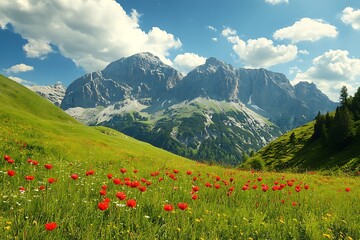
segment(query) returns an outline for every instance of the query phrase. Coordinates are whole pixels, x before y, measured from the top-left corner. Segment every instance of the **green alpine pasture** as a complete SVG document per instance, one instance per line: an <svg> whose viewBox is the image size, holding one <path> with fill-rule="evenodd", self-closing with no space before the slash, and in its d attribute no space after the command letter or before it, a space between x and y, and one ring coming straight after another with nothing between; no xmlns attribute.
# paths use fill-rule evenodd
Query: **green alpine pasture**
<svg viewBox="0 0 360 240"><path fill-rule="evenodd" d="M28 89L4 77L0 76L0 211L0 239L192 239L360 239L359 213L360 195L358 176L323 176L313 172L305 174L251 171L244 171L191 161L138 141L108 128L84 126L67 115L61 110Z"/></svg>

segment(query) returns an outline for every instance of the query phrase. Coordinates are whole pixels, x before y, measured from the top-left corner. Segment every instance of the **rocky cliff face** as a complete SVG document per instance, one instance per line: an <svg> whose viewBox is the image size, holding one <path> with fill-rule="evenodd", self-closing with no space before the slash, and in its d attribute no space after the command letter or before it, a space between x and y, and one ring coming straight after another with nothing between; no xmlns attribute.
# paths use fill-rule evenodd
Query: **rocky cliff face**
<svg viewBox="0 0 360 240"><path fill-rule="evenodd" d="M65 95L66 89L62 84L58 83L53 85L47 86L35 86L37 85L29 86L28 88L33 91L37 93L43 97L47 99L56 105L56 106L60 106L61 103Z"/></svg>
<svg viewBox="0 0 360 240"><path fill-rule="evenodd" d="M336 104L332 102L313 85L302 83L293 87L285 75L268 71L264 69L237 69L232 66L214 58L209 58L204 65L199 66L184 77L174 69L164 64L155 56L149 53L140 53L127 58L123 58L109 64L104 70L88 74L74 81L68 88L61 105L69 114L90 125L104 125L114 128L134 137L178 154L192 158L222 161L235 164L241 161L242 156L254 150L258 150L283 132L312 120L318 111L332 111Z"/></svg>

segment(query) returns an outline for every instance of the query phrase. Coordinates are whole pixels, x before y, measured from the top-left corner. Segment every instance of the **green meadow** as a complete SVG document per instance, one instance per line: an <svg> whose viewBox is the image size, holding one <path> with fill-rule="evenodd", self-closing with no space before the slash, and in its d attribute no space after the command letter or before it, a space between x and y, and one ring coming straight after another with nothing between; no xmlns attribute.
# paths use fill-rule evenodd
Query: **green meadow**
<svg viewBox="0 0 360 240"><path fill-rule="evenodd" d="M304 173L248 171L199 163L180 157L104 127L88 127L71 118L60 109L24 87L4 77L0 76L0 220L0 239L187 239L360 239L360 185L358 176L328 176L311 172Z"/></svg>

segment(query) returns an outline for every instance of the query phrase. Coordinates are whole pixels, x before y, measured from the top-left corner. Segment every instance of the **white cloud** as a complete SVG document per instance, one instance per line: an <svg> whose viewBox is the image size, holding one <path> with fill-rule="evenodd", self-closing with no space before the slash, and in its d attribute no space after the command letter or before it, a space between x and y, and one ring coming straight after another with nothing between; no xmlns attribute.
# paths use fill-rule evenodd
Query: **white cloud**
<svg viewBox="0 0 360 240"><path fill-rule="evenodd" d="M28 43L22 47L25 52L27 57L32 58L37 58L44 59L46 56L48 54L52 52L53 52L52 48L48 42L41 40L28 39Z"/></svg>
<svg viewBox="0 0 360 240"><path fill-rule="evenodd" d="M186 74L198 66L203 64L206 62L206 58L205 58L193 53L186 53L177 55L174 61L174 67L178 70L184 74Z"/></svg>
<svg viewBox="0 0 360 240"><path fill-rule="evenodd" d="M32 66L31 66L21 63L22 64L18 64L11 67L5 70L6 72L11 73L15 73L31 71L35 68Z"/></svg>
<svg viewBox="0 0 360 240"><path fill-rule="evenodd" d="M328 95L330 99L334 101L338 101L339 97L339 93L342 86L347 86L349 94L353 94L357 90L355 86L360 86L360 59L352 58L348 58L349 52L342 50L329 50L322 55L315 58L312 60L313 66L308 69L307 71L298 73L292 83L295 84L302 81L314 82L321 91Z"/></svg>
<svg viewBox="0 0 360 240"><path fill-rule="evenodd" d="M206 27L208 28L208 29L212 31L217 32L217 28L214 27L210 25Z"/></svg>
<svg viewBox="0 0 360 240"><path fill-rule="evenodd" d="M210 39L213 40L211 41L217 42L218 40L219 39L215 37Z"/></svg>
<svg viewBox="0 0 360 240"><path fill-rule="evenodd" d="M265 0L266 3L271 3L269 4L275 5L283 3L289 3L289 1L287 0Z"/></svg>
<svg viewBox="0 0 360 240"><path fill-rule="evenodd" d="M20 84L27 85L32 84L32 82L28 81L18 77L12 76L7 76L8 78Z"/></svg>
<svg viewBox="0 0 360 240"><path fill-rule="evenodd" d="M233 49L240 59L245 63L246 67L258 68L261 67L265 68L273 66L278 64L287 62L291 61L295 59L297 55L297 47L294 45L274 45L273 41L265 38L250 39L246 42L242 40L237 36L228 36L227 39L229 42L233 44Z"/></svg>
<svg viewBox="0 0 360 240"><path fill-rule="evenodd" d="M233 28L226 27L226 29L225 27L221 33L221 35L225 37L234 36L237 34L236 30L232 29Z"/></svg>
<svg viewBox="0 0 360 240"><path fill-rule="evenodd" d="M302 41L309 41L313 42L318 40L324 37L332 37L332 38L336 37L338 33L336 27L324 22L323 20L318 19L302 18L302 19L294 23L292 26L286 27L276 31L273 35L274 39L279 40L288 39L295 43Z"/></svg>
<svg viewBox="0 0 360 240"><path fill-rule="evenodd" d="M343 10L343 15L342 13L341 19L345 24L350 25L351 25L353 29L358 30L360 30L360 9L356 10L350 7L348 7Z"/></svg>
<svg viewBox="0 0 360 240"><path fill-rule="evenodd" d="M299 50L298 53L300 54L307 55L310 53L306 50Z"/></svg>
<svg viewBox="0 0 360 240"><path fill-rule="evenodd" d="M86 1L80 0L33 0L9 1L0 1L0 24L3 29L7 24L11 24L16 32L20 34L24 39L28 40L28 44L23 47L28 57L36 57L43 58L53 51L51 46L56 46L62 55L73 60L77 65L82 67L87 71L92 71L104 68L110 62L122 57L128 56L140 52L147 51L159 56L161 60L168 64L172 64L168 58L170 49L176 49L181 47L181 41L169 33L155 26L147 32L143 31L139 25L139 19L140 15L136 10L132 10L130 14L127 14L120 4L112 0L100 0L102 1L90 0Z"/></svg>

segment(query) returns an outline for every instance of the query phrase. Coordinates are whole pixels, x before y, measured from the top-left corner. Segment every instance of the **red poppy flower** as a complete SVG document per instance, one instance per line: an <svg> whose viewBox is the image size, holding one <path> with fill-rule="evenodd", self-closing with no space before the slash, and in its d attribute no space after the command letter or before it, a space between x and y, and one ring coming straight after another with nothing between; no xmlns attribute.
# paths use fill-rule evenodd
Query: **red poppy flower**
<svg viewBox="0 0 360 240"><path fill-rule="evenodd" d="M186 173L187 175L191 175L192 173L192 171L187 171Z"/></svg>
<svg viewBox="0 0 360 240"><path fill-rule="evenodd" d="M154 172L150 173L151 176L155 176L159 175L159 171Z"/></svg>
<svg viewBox="0 0 360 240"><path fill-rule="evenodd" d="M254 190L258 188L258 186L257 185L253 185L252 187Z"/></svg>
<svg viewBox="0 0 360 240"><path fill-rule="evenodd" d="M234 177L232 177L229 179L231 183L232 182L234 181Z"/></svg>
<svg viewBox="0 0 360 240"><path fill-rule="evenodd" d="M161 176L158 180L159 182L163 181L163 178Z"/></svg>
<svg viewBox="0 0 360 240"><path fill-rule="evenodd" d="M195 192L199 191L199 187L198 186L194 186L193 185L192 190Z"/></svg>
<svg viewBox="0 0 360 240"><path fill-rule="evenodd" d="M32 165L38 165L40 163L38 161L34 160L32 160Z"/></svg>
<svg viewBox="0 0 360 240"><path fill-rule="evenodd" d="M117 198L121 200L127 199L126 198L126 194L123 192L117 192L116 195Z"/></svg>
<svg viewBox="0 0 360 240"><path fill-rule="evenodd" d="M152 183L153 182L147 181L146 184L148 186L150 186Z"/></svg>
<svg viewBox="0 0 360 240"><path fill-rule="evenodd" d="M163 208L164 208L165 211L172 211L173 210L173 206L170 204L165 204Z"/></svg>
<svg viewBox="0 0 360 240"><path fill-rule="evenodd" d="M31 164L33 160L29 158L28 160L27 158L27 162Z"/></svg>
<svg viewBox="0 0 360 240"><path fill-rule="evenodd" d="M181 210L185 210L188 206L188 204L183 202L179 202L181 203L178 203L178 206Z"/></svg>
<svg viewBox="0 0 360 240"><path fill-rule="evenodd" d="M192 194L192 199L195 200L198 198L198 195L194 194L193 196Z"/></svg>
<svg viewBox="0 0 360 240"><path fill-rule="evenodd" d="M171 173L170 175L169 173L169 177L173 179L174 177L175 179L175 175Z"/></svg>
<svg viewBox="0 0 360 240"><path fill-rule="evenodd" d="M77 180L78 178L78 174L73 174L70 176L73 180Z"/></svg>
<svg viewBox="0 0 360 240"><path fill-rule="evenodd" d="M7 173L11 178L13 176L17 173L13 170L8 170Z"/></svg>
<svg viewBox="0 0 360 240"><path fill-rule="evenodd" d="M45 164L44 166L45 168L50 170L53 166L50 164Z"/></svg>
<svg viewBox="0 0 360 240"><path fill-rule="evenodd" d="M107 190L101 189L99 193L101 194L99 195L105 196L107 192L105 191Z"/></svg>
<svg viewBox="0 0 360 240"><path fill-rule="evenodd" d="M139 186L138 188L141 192L145 192L146 191L146 187L144 186Z"/></svg>
<svg viewBox="0 0 360 240"><path fill-rule="evenodd" d="M208 182L206 182L205 186L208 187L212 187L212 184Z"/></svg>
<svg viewBox="0 0 360 240"><path fill-rule="evenodd" d="M48 183L52 184L53 183L56 181L55 178L48 178Z"/></svg>
<svg viewBox="0 0 360 240"><path fill-rule="evenodd" d="M248 190L250 188L246 185L245 184L242 188L243 191Z"/></svg>
<svg viewBox="0 0 360 240"><path fill-rule="evenodd" d="M217 190L218 189L221 187L219 184L215 184L214 186Z"/></svg>
<svg viewBox="0 0 360 240"><path fill-rule="evenodd" d="M118 178L114 178L113 181L114 184L117 185L121 184L121 180Z"/></svg>
<svg viewBox="0 0 360 240"><path fill-rule="evenodd" d="M13 164L15 161L13 159L9 159L7 162L10 164Z"/></svg>
<svg viewBox="0 0 360 240"><path fill-rule="evenodd" d="M109 173L108 175L107 173L107 178L110 179L112 179L113 175Z"/></svg>
<svg viewBox="0 0 360 240"><path fill-rule="evenodd" d="M4 158L5 161L7 161L11 159L12 158L8 155L5 155Z"/></svg>
<svg viewBox="0 0 360 240"><path fill-rule="evenodd" d="M136 200L132 199L129 199L126 204L127 206L132 208L136 207L137 202L136 204Z"/></svg>
<svg viewBox="0 0 360 240"><path fill-rule="evenodd" d="M179 170L175 169L174 168L173 173L177 174L178 172L179 174Z"/></svg>
<svg viewBox="0 0 360 240"><path fill-rule="evenodd" d="M259 182L263 180L261 179L263 178L259 177L257 179Z"/></svg>
<svg viewBox="0 0 360 240"><path fill-rule="evenodd" d="M345 189L346 192L350 192L351 189L348 187L346 188Z"/></svg>
<svg viewBox="0 0 360 240"><path fill-rule="evenodd" d="M107 210L109 206L109 202L102 201L104 202L100 202L98 205L98 209L102 211L106 210L106 208Z"/></svg>
<svg viewBox="0 0 360 240"><path fill-rule="evenodd" d="M100 187L102 188L100 189L106 190L108 188L106 187L108 186L104 185Z"/></svg>
<svg viewBox="0 0 360 240"><path fill-rule="evenodd" d="M24 192L25 190L25 188L24 187L20 187L19 190L19 191Z"/></svg>
<svg viewBox="0 0 360 240"><path fill-rule="evenodd" d="M94 174L96 172L93 170L89 170L87 171L86 172L86 176L90 176Z"/></svg>
<svg viewBox="0 0 360 240"><path fill-rule="evenodd" d="M282 198L281 203L284 204L285 202L284 198L283 200Z"/></svg>
<svg viewBox="0 0 360 240"><path fill-rule="evenodd" d="M40 185L42 186L39 186L39 190L45 190L45 186L44 185Z"/></svg>
<svg viewBox="0 0 360 240"><path fill-rule="evenodd" d="M136 181L135 181L131 182L130 188L131 187L132 188L136 188L140 186L140 182Z"/></svg>
<svg viewBox="0 0 360 240"><path fill-rule="evenodd" d="M124 174L125 173L127 172L127 169L123 168L122 169L121 167L120 172Z"/></svg>
<svg viewBox="0 0 360 240"><path fill-rule="evenodd" d="M267 191L269 187L266 185L265 184L262 188L262 191L266 192Z"/></svg>
<svg viewBox="0 0 360 240"><path fill-rule="evenodd" d="M145 183L147 180L145 178L141 178L141 182Z"/></svg>
<svg viewBox="0 0 360 240"><path fill-rule="evenodd" d="M294 206L294 207L298 204L295 202L296 201L292 202L292 206Z"/></svg>
<svg viewBox="0 0 360 240"><path fill-rule="evenodd" d="M272 190L275 191L279 190L280 188L281 187L276 185L272 187Z"/></svg>
<svg viewBox="0 0 360 240"><path fill-rule="evenodd" d="M133 172L136 173L139 171L136 169L134 169Z"/></svg>
<svg viewBox="0 0 360 240"><path fill-rule="evenodd" d="M54 230L57 226L56 222L50 222L45 224L45 229L49 231L50 231Z"/></svg>
<svg viewBox="0 0 360 240"><path fill-rule="evenodd" d="M25 176L25 180L30 181L34 180L36 178L34 176L28 175L29 176Z"/></svg>
<svg viewBox="0 0 360 240"><path fill-rule="evenodd" d="M288 186L291 186L289 187L293 186L293 182L289 181L287 182Z"/></svg>
<svg viewBox="0 0 360 240"><path fill-rule="evenodd" d="M304 187L307 191L309 189L309 185L305 185Z"/></svg>

